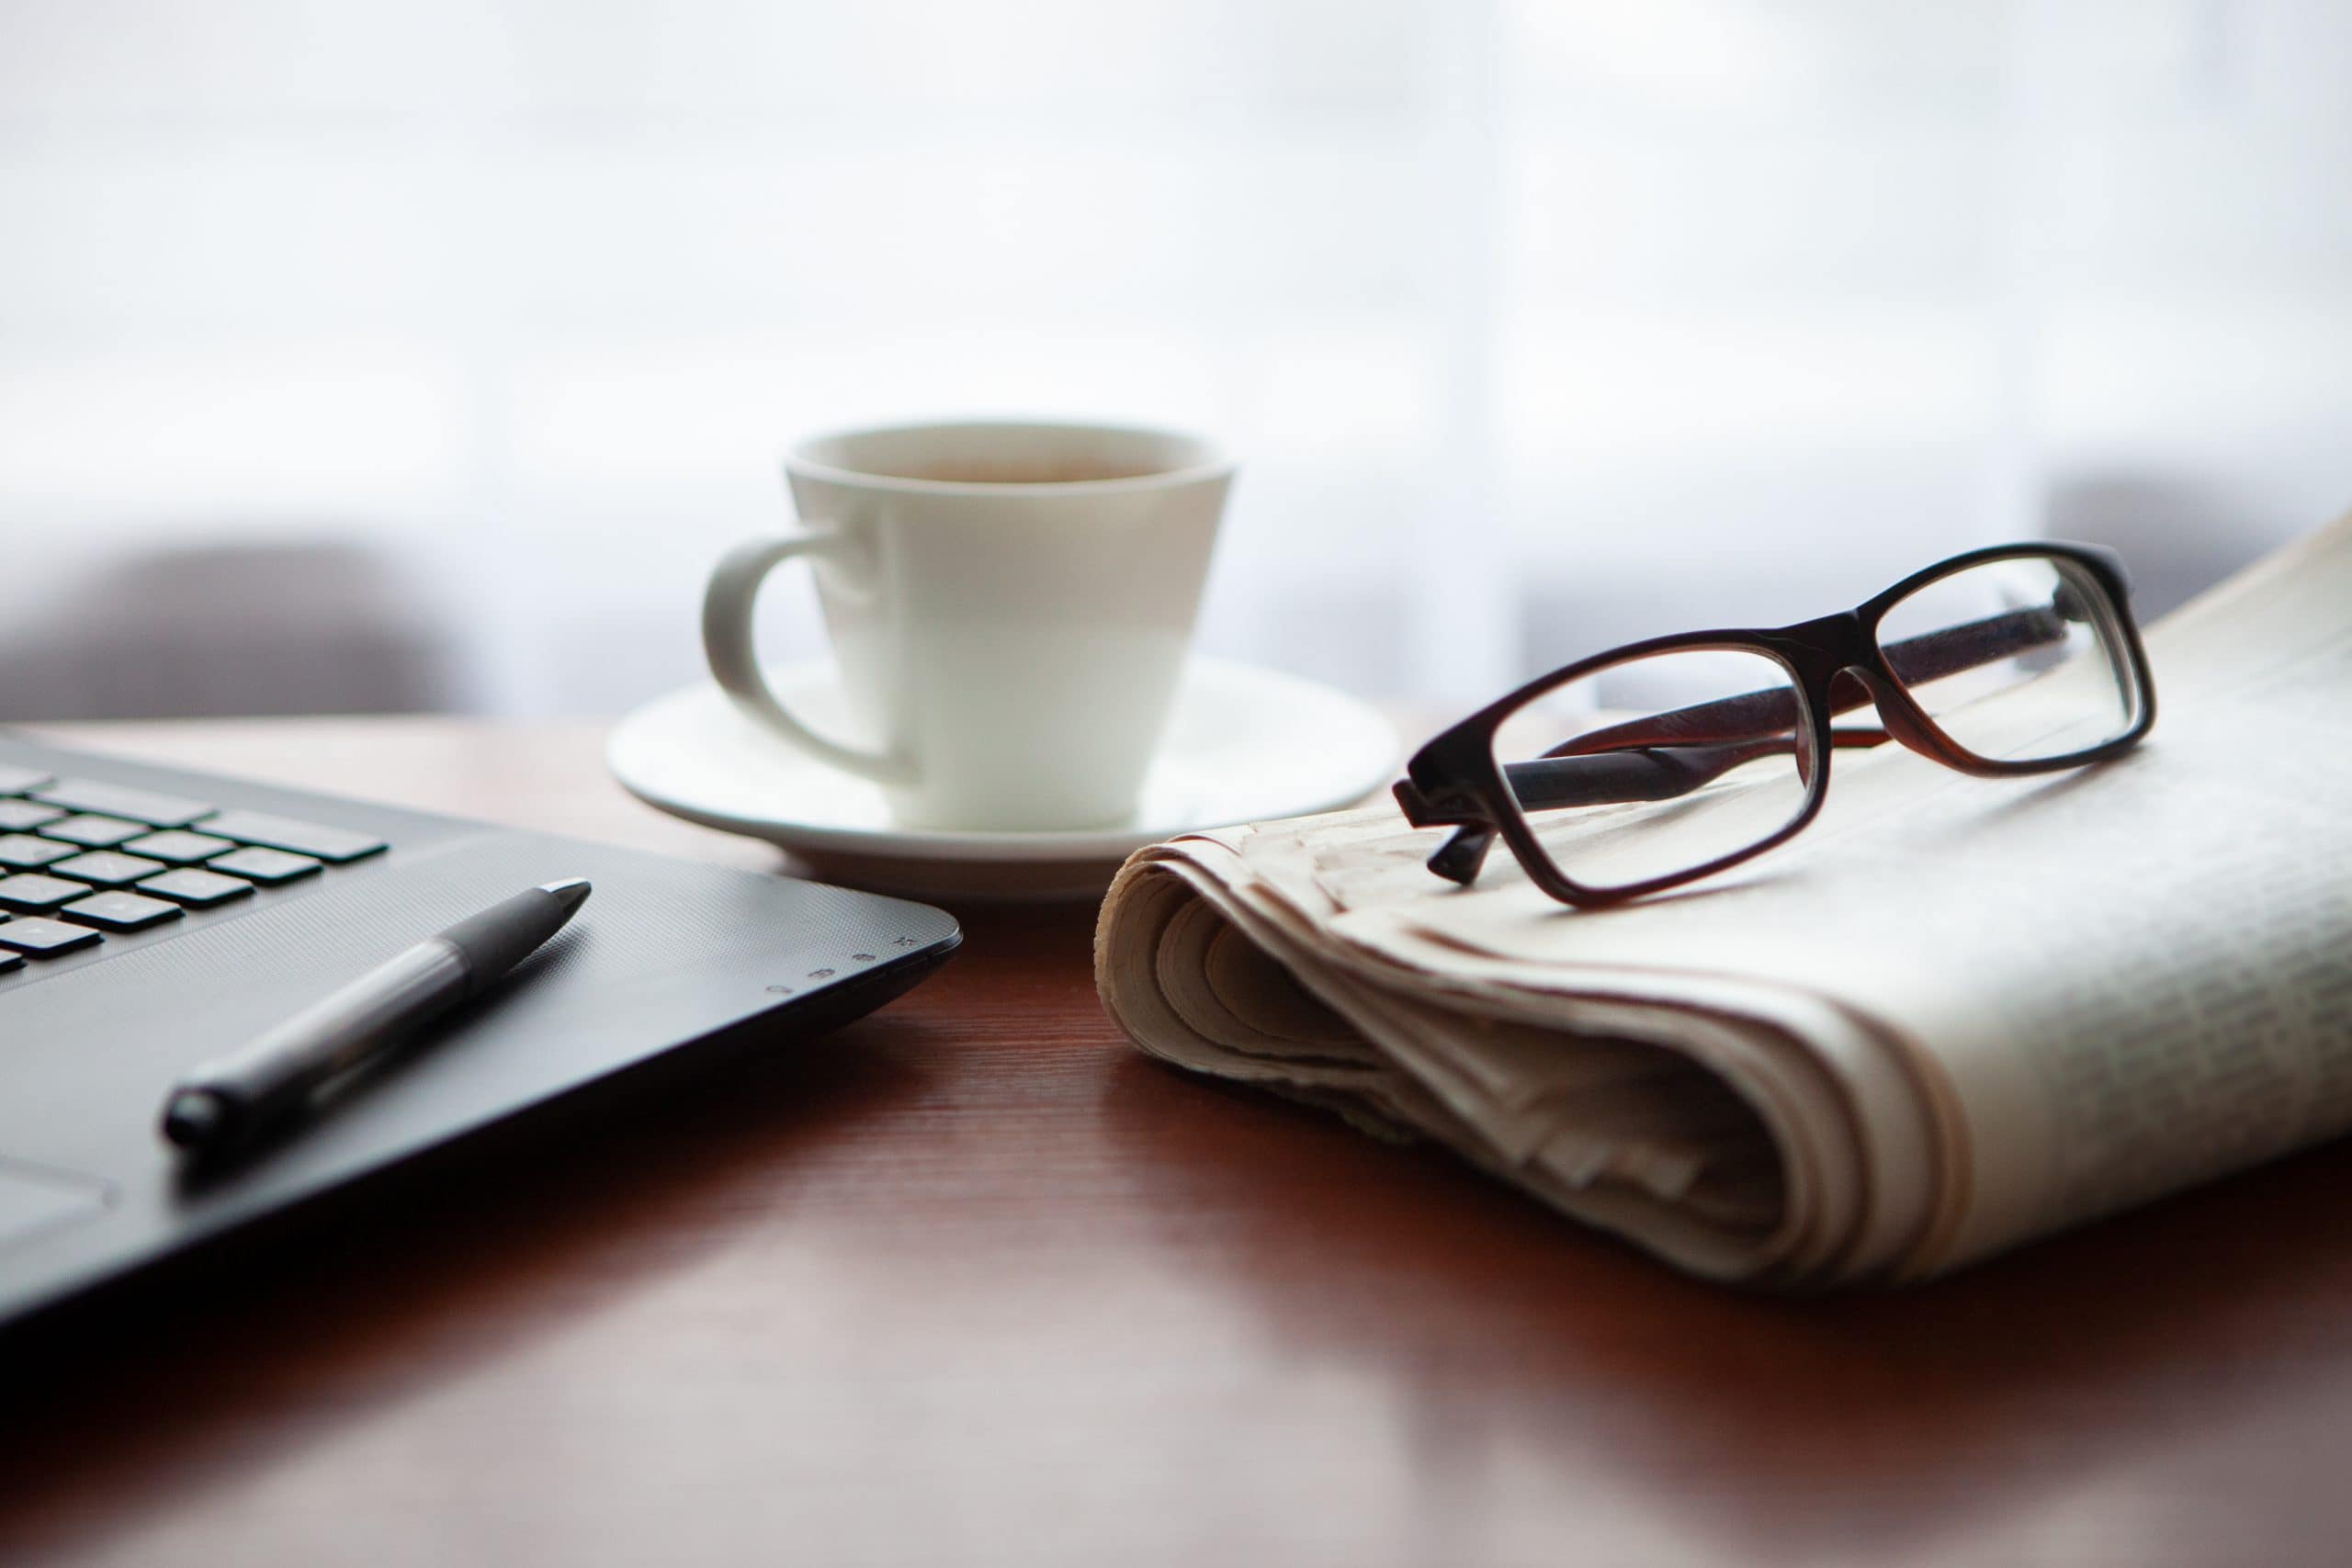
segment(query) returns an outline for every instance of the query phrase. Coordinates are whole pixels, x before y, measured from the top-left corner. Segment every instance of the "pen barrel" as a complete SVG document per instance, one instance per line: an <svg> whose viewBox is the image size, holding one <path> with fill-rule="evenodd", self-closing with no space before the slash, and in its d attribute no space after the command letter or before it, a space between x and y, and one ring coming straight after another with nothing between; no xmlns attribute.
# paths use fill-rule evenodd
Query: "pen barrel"
<svg viewBox="0 0 2352 1568"><path fill-rule="evenodd" d="M587 879L573 877L527 889L394 956L237 1051L201 1065L172 1089L165 1101L159 1129L167 1141L193 1151L237 1143L258 1126L306 1103L317 1090L417 1032L439 1014L490 987L560 930L591 892Z"/></svg>
<svg viewBox="0 0 2352 1568"><path fill-rule="evenodd" d="M528 888L446 929L438 937L455 948L469 967L475 986L486 986L497 980L538 949L565 925L585 893L564 897L546 887Z"/></svg>
<svg viewBox="0 0 2352 1568"><path fill-rule="evenodd" d="M198 1067L179 1087L216 1097L238 1123L247 1126L266 1120L306 1098L318 1085L359 1064L467 997L471 988L469 966L454 945L438 936L411 947L254 1040L242 1049Z"/></svg>

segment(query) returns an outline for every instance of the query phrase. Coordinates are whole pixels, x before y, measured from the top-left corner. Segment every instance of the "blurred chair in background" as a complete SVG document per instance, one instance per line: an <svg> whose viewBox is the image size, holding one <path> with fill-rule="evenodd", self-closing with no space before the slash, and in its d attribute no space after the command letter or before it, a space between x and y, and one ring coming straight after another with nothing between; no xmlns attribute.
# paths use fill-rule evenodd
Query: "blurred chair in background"
<svg viewBox="0 0 2352 1568"><path fill-rule="evenodd" d="M452 706L457 694L452 641L426 598L378 554L348 542L273 542L153 548L113 559L0 626L0 721L427 711Z"/></svg>

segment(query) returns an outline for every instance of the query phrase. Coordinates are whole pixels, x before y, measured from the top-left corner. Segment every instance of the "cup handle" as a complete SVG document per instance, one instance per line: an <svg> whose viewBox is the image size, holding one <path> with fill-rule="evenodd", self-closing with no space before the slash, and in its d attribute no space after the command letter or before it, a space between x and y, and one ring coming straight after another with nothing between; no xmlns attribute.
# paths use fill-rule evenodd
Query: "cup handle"
<svg viewBox="0 0 2352 1568"><path fill-rule="evenodd" d="M822 531L748 540L733 547L720 559L707 586L702 620L705 652L713 676L741 712L795 745L842 770L884 785L910 785L917 775L911 761L904 756L852 748L821 736L787 712L765 681L756 658L752 613L761 586L775 568L794 558L814 558L840 551L847 541L838 532Z"/></svg>

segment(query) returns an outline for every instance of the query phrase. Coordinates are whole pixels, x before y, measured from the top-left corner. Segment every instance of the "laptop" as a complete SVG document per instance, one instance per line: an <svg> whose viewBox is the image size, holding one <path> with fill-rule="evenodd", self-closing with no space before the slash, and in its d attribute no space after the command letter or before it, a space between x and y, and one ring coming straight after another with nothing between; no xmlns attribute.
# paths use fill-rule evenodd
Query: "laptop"
<svg viewBox="0 0 2352 1568"><path fill-rule="evenodd" d="M902 993L949 958L962 936L950 915L917 903L454 818L48 747L0 731L0 1326L21 1322L107 1282L655 1064L732 1043L783 1046L854 1019ZM565 929L497 987L268 1145L222 1168L189 1168L160 1135L157 1118L166 1092L185 1069L248 1041L409 945L526 887L581 875L594 892Z"/></svg>

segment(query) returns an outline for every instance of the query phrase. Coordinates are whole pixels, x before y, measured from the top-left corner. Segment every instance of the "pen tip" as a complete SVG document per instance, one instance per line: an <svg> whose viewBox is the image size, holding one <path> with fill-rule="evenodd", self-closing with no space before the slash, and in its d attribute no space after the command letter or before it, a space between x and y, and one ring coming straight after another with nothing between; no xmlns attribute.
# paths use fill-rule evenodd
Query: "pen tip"
<svg viewBox="0 0 2352 1568"><path fill-rule="evenodd" d="M590 882L584 878L573 877L541 885L538 890L553 896L560 901L564 911L568 914L584 901L592 890Z"/></svg>
<svg viewBox="0 0 2352 1568"><path fill-rule="evenodd" d="M166 1105L162 1124L164 1134L173 1145L189 1148L199 1147L212 1141L220 1132L227 1119L226 1108L219 1096L208 1090L190 1089L174 1093Z"/></svg>

